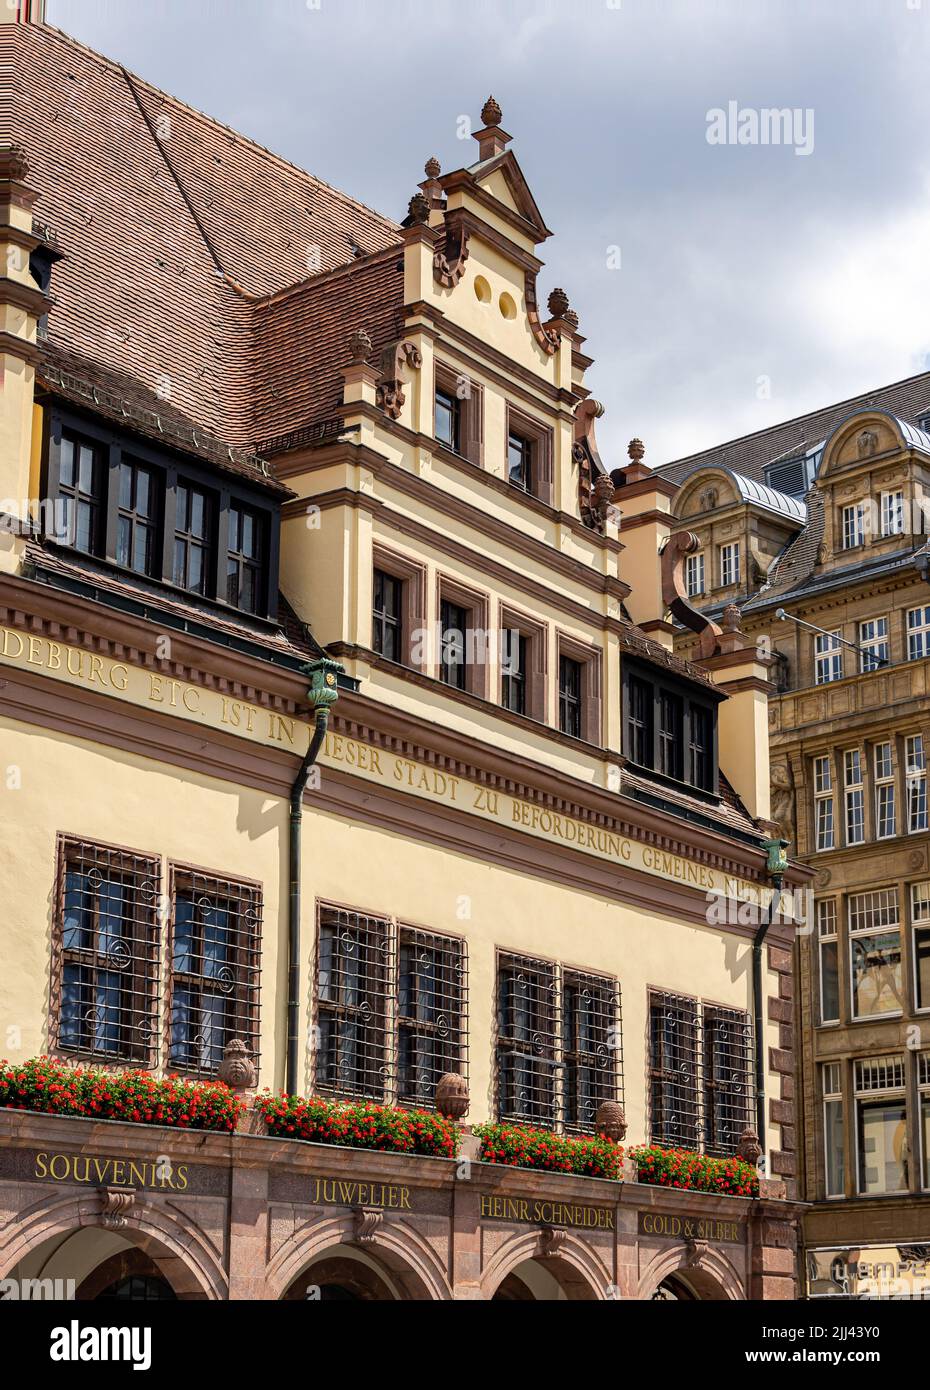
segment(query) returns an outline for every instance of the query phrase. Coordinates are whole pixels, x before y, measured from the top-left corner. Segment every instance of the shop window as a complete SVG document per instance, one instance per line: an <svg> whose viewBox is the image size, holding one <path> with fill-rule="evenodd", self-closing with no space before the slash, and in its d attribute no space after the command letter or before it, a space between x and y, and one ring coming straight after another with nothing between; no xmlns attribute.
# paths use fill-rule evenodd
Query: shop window
<svg viewBox="0 0 930 1390"><path fill-rule="evenodd" d="M160 888L160 861L130 851L63 836L59 842L58 885L53 941L52 992L52 1032L55 1050L101 1061L130 1063L145 1068L156 1065L158 1033L156 1019L160 970L159 932L156 912Z"/></svg>
<svg viewBox="0 0 930 1390"><path fill-rule="evenodd" d="M908 1190L908 1172L904 1059L898 1056L884 1056L855 1061L855 1111L858 1160L858 1190L860 1194L889 1194Z"/></svg>

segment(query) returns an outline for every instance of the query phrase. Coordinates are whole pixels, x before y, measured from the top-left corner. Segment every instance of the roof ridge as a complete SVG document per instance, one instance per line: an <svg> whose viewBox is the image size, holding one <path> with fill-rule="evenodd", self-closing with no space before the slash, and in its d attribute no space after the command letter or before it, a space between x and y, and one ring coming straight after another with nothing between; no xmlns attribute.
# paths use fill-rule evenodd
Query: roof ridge
<svg viewBox="0 0 930 1390"><path fill-rule="evenodd" d="M23 32L42 32L97 60L107 68L126 77L149 93L181 108L209 124L216 130L227 133L279 165L289 169L320 186L347 203L380 220L388 227L400 231L400 224L372 207L335 186L303 167L208 113L159 87L120 63L77 39L53 25L46 23L42 25L10 26Z"/></svg>
<svg viewBox="0 0 930 1390"><path fill-rule="evenodd" d="M860 402L870 403L868 398L925 379L930 383L930 370L923 370L896 381L861 392L851 397L828 404L733 438L699 451L670 460L654 471L660 473L667 469L713 454L718 454L731 447L774 432L785 427L811 419L818 415ZM783 459L788 455L787 451L778 458Z"/></svg>

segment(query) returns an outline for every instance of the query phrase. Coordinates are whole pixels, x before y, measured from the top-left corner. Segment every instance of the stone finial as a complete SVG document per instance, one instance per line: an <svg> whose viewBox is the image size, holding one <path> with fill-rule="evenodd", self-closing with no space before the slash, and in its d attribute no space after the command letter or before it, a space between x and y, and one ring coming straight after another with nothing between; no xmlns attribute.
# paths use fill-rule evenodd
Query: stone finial
<svg viewBox="0 0 930 1390"><path fill-rule="evenodd" d="M28 177L29 167L24 149L17 143L0 147L0 180L15 182L22 182Z"/></svg>
<svg viewBox="0 0 930 1390"><path fill-rule="evenodd" d="M502 111L500 106L493 96L489 96L482 109L481 114L481 118L486 126L495 126L500 125L502 118Z"/></svg>
<svg viewBox="0 0 930 1390"><path fill-rule="evenodd" d="M635 437L629 442L628 449L628 454L631 460L635 463L642 462L645 452L645 448L641 439Z"/></svg>
<svg viewBox="0 0 930 1390"><path fill-rule="evenodd" d="M575 310L569 307L562 316L565 322L569 324L573 330L577 331L579 324L579 315Z"/></svg>
<svg viewBox="0 0 930 1390"><path fill-rule="evenodd" d="M234 1039L229 1042L224 1051L223 1058L216 1076L234 1091L240 1092L255 1088L257 1077L255 1065L245 1044L241 1039Z"/></svg>
<svg viewBox="0 0 930 1390"><path fill-rule="evenodd" d="M738 1157L755 1167L762 1154L762 1148L757 1134L751 1126L747 1126L741 1134L737 1150Z"/></svg>
<svg viewBox="0 0 930 1390"><path fill-rule="evenodd" d="M351 362L356 365L360 365L368 361L373 349L371 338L364 329L357 329L348 337L348 348Z"/></svg>
<svg viewBox="0 0 930 1390"><path fill-rule="evenodd" d="M468 1113L470 1098L466 1081L461 1075L454 1073L444 1073L436 1084L435 1099L437 1111L442 1117L451 1121L459 1121Z"/></svg>
<svg viewBox="0 0 930 1390"><path fill-rule="evenodd" d="M441 172L441 166L439 161L435 156L431 156L426 162L423 170L429 179L434 179L438 178Z"/></svg>
<svg viewBox="0 0 930 1390"><path fill-rule="evenodd" d="M570 301L564 289L558 287L553 289L548 298L548 308L551 316L556 319L563 319L570 308Z"/></svg>
<svg viewBox="0 0 930 1390"><path fill-rule="evenodd" d="M408 217L413 225L427 224L429 218L430 202L421 190L412 196L408 204Z"/></svg>
<svg viewBox="0 0 930 1390"><path fill-rule="evenodd" d="M595 1122L595 1133L613 1143L621 1143L627 1134L627 1124L623 1107L617 1102L608 1100L601 1103L596 1113Z"/></svg>

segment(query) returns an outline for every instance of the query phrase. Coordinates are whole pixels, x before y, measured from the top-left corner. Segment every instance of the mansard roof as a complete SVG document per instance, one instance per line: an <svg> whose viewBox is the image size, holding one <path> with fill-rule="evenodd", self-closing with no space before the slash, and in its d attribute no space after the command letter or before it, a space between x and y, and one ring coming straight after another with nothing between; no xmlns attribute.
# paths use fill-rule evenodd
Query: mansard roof
<svg viewBox="0 0 930 1390"><path fill-rule="evenodd" d="M724 474L731 480L741 501L754 505L801 525L806 522L807 514L803 500L790 496L721 464L696 464L692 472L679 479L682 487L693 480L694 476L710 471Z"/></svg>

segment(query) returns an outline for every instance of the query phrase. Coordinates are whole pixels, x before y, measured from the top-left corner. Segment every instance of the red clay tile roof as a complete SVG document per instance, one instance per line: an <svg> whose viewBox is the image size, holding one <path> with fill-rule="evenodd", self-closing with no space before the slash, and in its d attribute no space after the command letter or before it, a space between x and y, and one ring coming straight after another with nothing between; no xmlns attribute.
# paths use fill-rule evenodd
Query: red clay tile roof
<svg viewBox="0 0 930 1390"><path fill-rule="evenodd" d="M401 243L398 225L126 71L47 25L0 25L0 142L22 145L30 167L29 182L39 193L34 216L53 233L64 258L54 267L48 334L54 348L81 354L151 393L170 388L170 406L197 428L229 445L251 446L257 438L308 423L299 413L333 397L332 357L341 358L347 333L359 325L380 339L384 311L367 303L386 288L363 260L358 290L351 274L317 291L312 277ZM305 292L323 315L296 356L289 329L304 330L312 313L296 307ZM358 323L337 322L337 297L356 308ZM279 307L260 303L301 282L307 285ZM276 379L287 376L281 424L275 414ZM258 394L259 428L253 417L253 394L264 369L269 378ZM265 340L281 344L282 357L270 363L264 353ZM324 380L303 380L319 366Z"/></svg>

